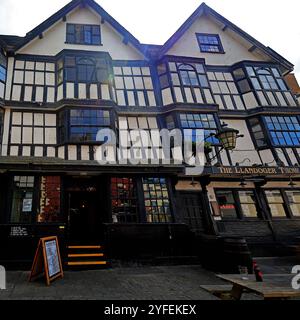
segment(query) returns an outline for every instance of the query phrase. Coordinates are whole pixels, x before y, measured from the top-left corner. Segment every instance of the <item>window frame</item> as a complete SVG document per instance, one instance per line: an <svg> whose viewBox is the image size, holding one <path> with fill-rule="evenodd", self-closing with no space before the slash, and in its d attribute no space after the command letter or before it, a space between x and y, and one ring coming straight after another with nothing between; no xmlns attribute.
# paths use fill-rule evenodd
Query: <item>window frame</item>
<svg viewBox="0 0 300 320"><path fill-rule="evenodd" d="M220 54L225 54L224 48L222 43L221 38L219 34L201 33L196 33L197 40L199 47L201 53L205 53ZM211 37L215 37L218 42L218 44L201 43L200 37L202 36ZM213 51L205 50L201 47L204 46L213 46L218 47L218 51Z"/></svg>
<svg viewBox="0 0 300 320"><path fill-rule="evenodd" d="M102 46L102 38L101 27L100 25L90 24L83 24L71 23L67 23L66 26L66 39L65 43L68 44L80 45L95 46ZM91 33L90 35L91 39L91 43L85 42L85 34L84 36L85 31L84 28L86 27L90 27L91 29ZM76 27L79 27L83 29L81 30L80 31L80 38L82 35L84 40L76 43ZM99 28L99 34L93 34L93 28L94 28L97 27ZM99 35L99 42L95 43L93 43L93 37L98 37ZM70 27L73 26L74 28L74 34L68 31L69 26ZM69 36L70 36L73 35L75 40L74 42L69 40L68 37Z"/></svg>

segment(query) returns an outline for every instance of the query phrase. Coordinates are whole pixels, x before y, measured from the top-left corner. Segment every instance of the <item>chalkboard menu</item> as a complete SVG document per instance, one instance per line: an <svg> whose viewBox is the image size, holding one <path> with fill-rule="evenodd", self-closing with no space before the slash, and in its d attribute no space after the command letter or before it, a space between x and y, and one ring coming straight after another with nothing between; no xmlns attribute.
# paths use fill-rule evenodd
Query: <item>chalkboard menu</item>
<svg viewBox="0 0 300 320"><path fill-rule="evenodd" d="M51 282L58 278L63 278L63 272L57 237L48 237L40 239L34 260L29 281L31 281L41 275L45 275L47 285L50 285Z"/></svg>

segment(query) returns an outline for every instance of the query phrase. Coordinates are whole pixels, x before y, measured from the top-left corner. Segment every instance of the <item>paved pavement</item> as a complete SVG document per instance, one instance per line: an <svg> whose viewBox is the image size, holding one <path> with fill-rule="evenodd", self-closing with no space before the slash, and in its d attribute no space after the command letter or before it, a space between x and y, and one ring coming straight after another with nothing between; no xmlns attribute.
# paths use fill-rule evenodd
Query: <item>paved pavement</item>
<svg viewBox="0 0 300 320"><path fill-rule="evenodd" d="M46 287L42 279L28 284L29 272L8 272L7 279L7 290L0 292L0 299L26 299L24 300L39 299L46 300L51 299L60 300L64 299L69 300L78 299L83 300L138 300L142 299L153 300L215 300L216 298L200 288L201 284L221 283L213 274L204 270L199 266L171 266L166 267L139 267L119 268L106 270L92 271L66 272L63 280L58 280L52 283L50 287Z"/></svg>
<svg viewBox="0 0 300 320"><path fill-rule="evenodd" d="M214 274L195 265L193 266L158 266L152 267L148 266L120 267L106 270L92 271L66 272L64 279L55 281L50 287L46 287L43 279L30 283L28 281L29 273L20 271L12 272L7 272L7 290L0 290L0 300L101 300L216 300L217 298L200 288L201 285L224 284ZM292 266L295 261L291 260L268 258L269 259L256 259L265 273L282 273L286 272L290 273ZM258 300L262 298L251 294L245 294L242 299L249 300Z"/></svg>

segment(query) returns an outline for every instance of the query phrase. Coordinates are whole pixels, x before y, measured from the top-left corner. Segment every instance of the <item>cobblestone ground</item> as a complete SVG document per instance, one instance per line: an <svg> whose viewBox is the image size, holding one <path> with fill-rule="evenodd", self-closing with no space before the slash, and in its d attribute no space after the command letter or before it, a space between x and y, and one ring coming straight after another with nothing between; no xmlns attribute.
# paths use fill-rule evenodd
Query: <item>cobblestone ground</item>
<svg viewBox="0 0 300 320"><path fill-rule="evenodd" d="M63 280L58 280L52 283L50 287L46 287L44 281L40 280L30 283L28 281L29 273L20 271L7 273L7 290L0 290L0 300L13 300L17 299L28 300L72 300L76 299L83 300L216 300L217 298L199 287L202 285L225 284L214 275L215 274L194 265L195 266L167 266L151 267L147 266L129 267L121 267L105 270L94 271L66 272ZM266 273L289 273L294 262L285 260L271 259L258 259L261 269ZM249 300L258 300L262 298L249 294L244 294L242 299Z"/></svg>

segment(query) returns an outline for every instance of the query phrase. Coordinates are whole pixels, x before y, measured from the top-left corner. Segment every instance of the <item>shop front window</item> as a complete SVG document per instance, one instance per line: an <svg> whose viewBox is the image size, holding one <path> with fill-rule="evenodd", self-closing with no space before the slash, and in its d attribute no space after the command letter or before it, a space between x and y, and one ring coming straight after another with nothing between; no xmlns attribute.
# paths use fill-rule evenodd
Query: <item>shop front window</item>
<svg viewBox="0 0 300 320"><path fill-rule="evenodd" d="M111 193L112 213L113 223L139 223L138 214L138 209L137 196L136 185L134 179L130 178L111 178Z"/></svg>
<svg viewBox="0 0 300 320"><path fill-rule="evenodd" d="M13 192L12 203L10 223L32 223L34 218L33 216L34 214L33 200L34 194L34 184L35 180L34 176L15 176L13 180Z"/></svg>
<svg viewBox="0 0 300 320"><path fill-rule="evenodd" d="M287 196L289 206L291 211L293 215L293 216L300 217L300 190L294 190L290 191L285 191L285 192Z"/></svg>
<svg viewBox="0 0 300 320"><path fill-rule="evenodd" d="M61 180L59 176L42 176L40 183L40 209L38 215L38 223L47 223L60 222L61 220L60 209L60 205L61 197L60 199L61 189Z"/></svg>
<svg viewBox="0 0 300 320"><path fill-rule="evenodd" d="M143 187L145 203L147 223L167 223L172 222L172 216L170 207L169 192L168 194L167 180L164 178L143 178Z"/></svg>
<svg viewBox="0 0 300 320"><path fill-rule="evenodd" d="M256 202L254 192L249 190L250 191L238 191L239 200L240 200L241 209L243 216L253 218L251 217L256 218L258 213L257 212Z"/></svg>
<svg viewBox="0 0 300 320"><path fill-rule="evenodd" d="M232 191L228 190L224 190L220 191L216 191L216 195L219 206L220 211L223 218L237 218L237 208L236 208L234 196Z"/></svg>
<svg viewBox="0 0 300 320"><path fill-rule="evenodd" d="M271 213L273 217L286 217L286 214L284 206L284 200L283 198L280 190L266 190L265 193L266 197Z"/></svg>

